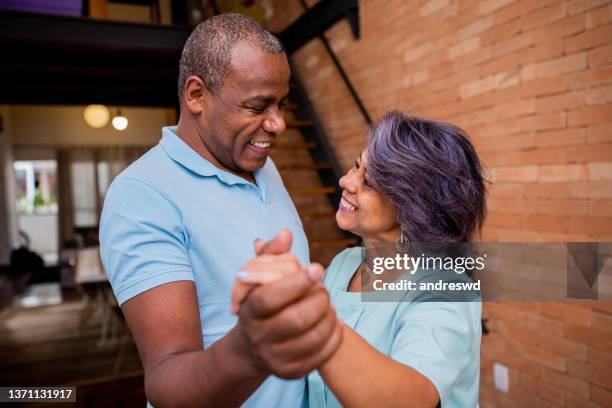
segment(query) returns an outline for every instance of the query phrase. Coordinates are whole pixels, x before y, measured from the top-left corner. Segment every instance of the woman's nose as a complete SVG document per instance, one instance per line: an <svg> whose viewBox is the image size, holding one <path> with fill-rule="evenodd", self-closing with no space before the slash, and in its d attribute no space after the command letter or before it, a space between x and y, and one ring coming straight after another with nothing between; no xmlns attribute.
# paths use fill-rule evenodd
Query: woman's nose
<svg viewBox="0 0 612 408"><path fill-rule="evenodd" d="M357 189L356 188L355 178L351 176L351 170L349 170L349 172L340 178L339 183L339 184L341 188L346 190L351 193L355 193Z"/></svg>

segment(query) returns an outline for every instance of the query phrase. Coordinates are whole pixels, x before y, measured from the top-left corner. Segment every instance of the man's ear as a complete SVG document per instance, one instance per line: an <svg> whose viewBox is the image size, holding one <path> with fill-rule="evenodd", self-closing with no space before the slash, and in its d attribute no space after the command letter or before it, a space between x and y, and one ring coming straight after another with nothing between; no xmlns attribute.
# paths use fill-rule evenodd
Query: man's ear
<svg viewBox="0 0 612 408"><path fill-rule="evenodd" d="M183 92L183 102L185 106L191 113L196 114L200 114L203 109L203 104L205 95L208 91L205 85L202 80L197 76L191 76L186 80Z"/></svg>

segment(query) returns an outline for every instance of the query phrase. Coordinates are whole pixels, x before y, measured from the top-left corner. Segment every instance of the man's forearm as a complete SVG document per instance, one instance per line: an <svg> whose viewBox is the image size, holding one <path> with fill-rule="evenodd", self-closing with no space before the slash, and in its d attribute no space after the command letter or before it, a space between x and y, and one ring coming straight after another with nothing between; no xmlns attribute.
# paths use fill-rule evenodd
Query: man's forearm
<svg viewBox="0 0 612 408"><path fill-rule="evenodd" d="M194 351L171 355L161 361L146 375L145 384L147 397L154 407L183 407L224 406L233 407L241 405L257 388L268 376L251 362L236 327L221 339L205 350Z"/></svg>

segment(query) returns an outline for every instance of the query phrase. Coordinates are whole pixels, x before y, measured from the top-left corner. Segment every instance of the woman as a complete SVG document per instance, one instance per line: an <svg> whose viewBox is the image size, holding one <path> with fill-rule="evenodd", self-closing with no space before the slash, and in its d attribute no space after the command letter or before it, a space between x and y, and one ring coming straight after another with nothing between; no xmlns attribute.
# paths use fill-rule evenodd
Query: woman
<svg viewBox="0 0 612 408"><path fill-rule="evenodd" d="M349 248L337 255L326 271L324 282L338 316L344 323L343 341L336 352L318 371L308 375L308 398L310 407L363 406L380 405L384 406L449 407L473 407L477 405L480 366L481 302L363 302L361 291L369 255L363 257L361 248ZM394 246L400 236L409 243L468 243L481 228L486 214L486 188L479 159L463 131L450 124L412 117L400 112L390 112L371 128L368 146L340 182L343 192L336 218L339 227L361 237L366 248L386 243ZM249 275L241 274L241 285L266 282L270 276L270 263L266 262L268 276L257 281L256 264L249 265Z"/></svg>

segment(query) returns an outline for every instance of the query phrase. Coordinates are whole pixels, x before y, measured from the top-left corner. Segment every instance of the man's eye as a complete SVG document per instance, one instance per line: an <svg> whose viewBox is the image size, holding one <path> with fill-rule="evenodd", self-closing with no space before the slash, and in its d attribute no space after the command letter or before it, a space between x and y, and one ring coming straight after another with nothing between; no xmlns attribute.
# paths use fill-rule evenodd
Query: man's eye
<svg viewBox="0 0 612 408"><path fill-rule="evenodd" d="M359 169L359 165L358 161L355 161L354 163L354 167L357 169Z"/></svg>
<svg viewBox="0 0 612 408"><path fill-rule="evenodd" d="M252 108L248 108L254 113L260 114L263 113L265 110L265 108L261 108L251 107Z"/></svg>

